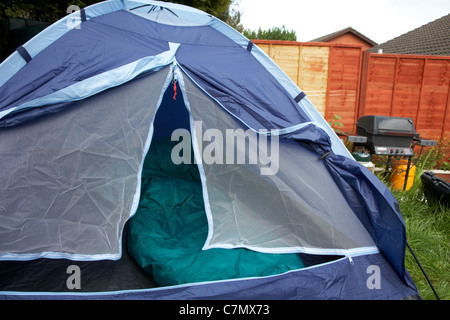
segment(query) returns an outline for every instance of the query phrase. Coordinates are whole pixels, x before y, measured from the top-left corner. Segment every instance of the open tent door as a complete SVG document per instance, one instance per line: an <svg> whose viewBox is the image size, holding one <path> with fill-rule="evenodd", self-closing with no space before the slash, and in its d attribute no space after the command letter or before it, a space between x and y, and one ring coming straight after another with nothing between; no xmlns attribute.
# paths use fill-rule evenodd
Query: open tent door
<svg viewBox="0 0 450 320"><path fill-rule="evenodd" d="M128 250L142 268L152 275L158 285L165 286L220 280L227 280L240 278L269 276L303 268L304 264L300 256L296 254L274 254L258 252L243 248L230 249L218 248L205 249L204 245L208 235L208 221L206 212L210 206L207 199L208 193L204 191L207 186L201 162L197 156L200 151L198 144L193 144L194 119L187 109L200 102L193 98L201 92L190 89L181 90L174 81L167 90L155 118L154 127L154 137L143 167L141 201L135 216L130 220ZM184 84L182 77L177 76L179 83ZM221 214L228 214L225 210Z"/></svg>
<svg viewBox="0 0 450 320"><path fill-rule="evenodd" d="M271 138L253 131L221 107L177 68L174 74L182 89L168 90L156 116L154 137L150 151L144 164L141 202L137 212L130 222L130 235L129 250L143 268L153 275L160 285L170 285L207 281L266 276L304 268L301 254L314 254L306 259L309 265L322 262L332 255L338 257L356 253L376 253L377 249L366 230L355 216L326 170L315 154L297 143L276 136ZM304 163L304 167L292 171L299 158ZM171 126L163 119L170 119ZM190 131L186 126L190 119Z"/></svg>

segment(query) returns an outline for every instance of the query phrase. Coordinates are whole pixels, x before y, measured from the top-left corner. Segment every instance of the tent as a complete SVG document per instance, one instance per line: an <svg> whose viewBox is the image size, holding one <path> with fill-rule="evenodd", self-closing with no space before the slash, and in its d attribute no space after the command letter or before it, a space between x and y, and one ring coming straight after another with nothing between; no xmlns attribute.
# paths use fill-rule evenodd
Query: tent
<svg viewBox="0 0 450 320"><path fill-rule="evenodd" d="M264 52L238 32L214 17L193 8L164 2L143 0L110 0L84 8L58 21L20 47L0 65L0 298L185 299L402 299L415 296L418 292L405 267L405 228L398 203L386 187L369 171L355 161L308 98Z"/></svg>

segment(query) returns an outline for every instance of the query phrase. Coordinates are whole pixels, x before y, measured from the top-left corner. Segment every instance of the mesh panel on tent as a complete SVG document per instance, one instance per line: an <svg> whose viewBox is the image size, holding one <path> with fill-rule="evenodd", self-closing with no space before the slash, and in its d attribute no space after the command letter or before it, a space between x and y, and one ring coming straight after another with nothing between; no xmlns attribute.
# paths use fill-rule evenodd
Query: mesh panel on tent
<svg viewBox="0 0 450 320"><path fill-rule="evenodd" d="M279 156L275 157L276 150L270 150L270 138L265 157L258 158L255 164L251 164L251 155L264 149L257 146L264 137L260 136L257 144L248 143L243 144L231 139L227 139L227 130L231 130L240 139L244 139L248 128L222 108L196 86L188 77L184 77L185 88L195 130L196 156L197 162L202 162L201 170L203 174L204 196L209 207L207 211L210 225L209 237L205 247L245 247L259 251L276 252L290 252L297 251L315 253L343 253L343 250L365 247L373 247L374 243L369 234L352 211L327 170L315 154L294 141L279 138ZM246 154L245 161L226 161L227 154L231 149L235 154ZM270 167L275 174L260 174ZM209 131L219 133L214 137L207 137ZM216 162L204 158L212 154ZM223 137L222 141L216 141L216 137Z"/></svg>
<svg viewBox="0 0 450 320"><path fill-rule="evenodd" d="M137 204L136 193L139 187L138 179L145 150L148 146L152 122L169 68L165 68L159 72L148 75L73 104L64 111L18 126L2 130L0 141L1 158L0 183L0 257L12 259L34 258L39 256L52 257L69 257L81 259L120 258L120 240L123 226Z"/></svg>

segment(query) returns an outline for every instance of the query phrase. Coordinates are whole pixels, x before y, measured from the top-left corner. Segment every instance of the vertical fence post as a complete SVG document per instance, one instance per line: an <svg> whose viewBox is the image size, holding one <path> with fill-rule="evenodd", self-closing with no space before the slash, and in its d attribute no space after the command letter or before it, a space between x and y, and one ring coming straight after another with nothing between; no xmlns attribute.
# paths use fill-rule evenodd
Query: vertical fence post
<svg viewBox="0 0 450 320"><path fill-rule="evenodd" d="M354 110L354 114L353 125L351 130L355 132L356 132L356 123L359 118L359 111L360 99L361 93L360 95L362 77L363 57L363 52L364 54L363 48L360 48L360 51L358 65L358 70L357 83L355 101Z"/></svg>
<svg viewBox="0 0 450 320"><path fill-rule="evenodd" d="M396 58L394 76L393 81L393 85L391 99L391 103L389 111L390 114L388 115L392 116L394 104L396 88L397 84L397 75L399 71L400 58L398 55Z"/></svg>
<svg viewBox="0 0 450 320"><path fill-rule="evenodd" d="M420 108L420 107L422 99L424 83L425 83L425 76L428 59L429 58L424 58L424 64L422 72L422 76L420 90L419 98L418 103L417 111L415 120L416 128L416 130L419 124Z"/></svg>
<svg viewBox="0 0 450 320"><path fill-rule="evenodd" d="M447 120L449 112L450 104L450 82L449 84L449 88L447 92L447 99L445 108L444 113L444 119L441 132L441 138L442 140L445 136L446 132L446 124L448 120Z"/></svg>
<svg viewBox="0 0 450 320"><path fill-rule="evenodd" d="M370 55L371 55L370 51L365 51L363 52L362 63L361 71L360 90L359 105L357 108L357 117L358 119L365 114L366 99L368 83L368 73L370 61Z"/></svg>

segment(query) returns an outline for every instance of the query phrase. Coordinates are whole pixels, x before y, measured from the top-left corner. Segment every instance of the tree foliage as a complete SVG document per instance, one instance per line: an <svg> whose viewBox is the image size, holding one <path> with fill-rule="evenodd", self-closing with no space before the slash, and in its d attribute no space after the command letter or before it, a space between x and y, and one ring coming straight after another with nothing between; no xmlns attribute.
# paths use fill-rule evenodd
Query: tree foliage
<svg viewBox="0 0 450 320"><path fill-rule="evenodd" d="M101 1L102 0L1 0L0 5L0 61L8 55L11 49L8 44L9 22L8 18L21 18L38 21L52 23L64 17L70 5L75 5L82 8ZM275 27L268 30L261 30L255 31L245 30L241 22L241 13L239 10L239 0L161 0L165 2L172 2L194 7L210 14L222 20L250 39L263 39L296 40L296 36L295 31L287 31L284 26L281 28Z"/></svg>
<svg viewBox="0 0 450 320"><path fill-rule="evenodd" d="M71 5L75 5L81 8L101 1L99 0L2 0L0 7L0 18L5 17L24 18L26 19L52 23L64 17L67 13L67 8Z"/></svg>
<svg viewBox="0 0 450 320"><path fill-rule="evenodd" d="M256 33L256 31L252 31L248 29L244 30L243 33L247 38L252 39L256 39L277 40L281 40L296 41L297 39L296 32L293 30L289 31L288 29L287 31L284 25L280 28L278 27L274 27L270 29L266 30L262 30L261 26Z"/></svg>
<svg viewBox="0 0 450 320"><path fill-rule="evenodd" d="M234 0L161 0L167 2L171 2L185 5L196 8L203 11L208 13L226 22L228 18L229 10L231 4Z"/></svg>
<svg viewBox="0 0 450 320"><path fill-rule="evenodd" d="M241 33L245 32L244 31L244 26L240 23L241 17L241 13L238 6L234 6L238 0L233 0L232 3L229 8L227 20L225 22L232 27Z"/></svg>
<svg viewBox="0 0 450 320"><path fill-rule="evenodd" d="M0 5L0 61L7 57L15 48L12 47L18 39L10 39L9 18L23 18L29 20L33 20L42 22L53 23L67 15L67 10L70 5L76 5L81 8L98 2L101 0L1 0Z"/></svg>

